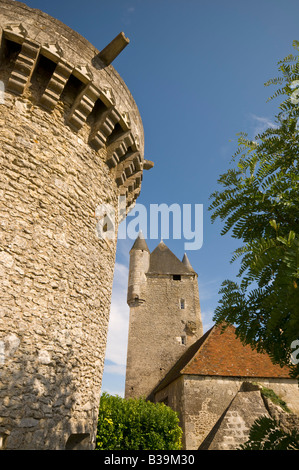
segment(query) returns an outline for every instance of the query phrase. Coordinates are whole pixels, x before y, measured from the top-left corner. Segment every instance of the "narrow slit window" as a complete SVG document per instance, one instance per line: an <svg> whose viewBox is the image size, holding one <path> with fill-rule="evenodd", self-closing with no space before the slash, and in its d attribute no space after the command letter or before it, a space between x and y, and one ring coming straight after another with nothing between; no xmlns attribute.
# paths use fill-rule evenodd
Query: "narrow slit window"
<svg viewBox="0 0 299 470"><path fill-rule="evenodd" d="M180 309L185 309L185 299L180 299Z"/></svg>

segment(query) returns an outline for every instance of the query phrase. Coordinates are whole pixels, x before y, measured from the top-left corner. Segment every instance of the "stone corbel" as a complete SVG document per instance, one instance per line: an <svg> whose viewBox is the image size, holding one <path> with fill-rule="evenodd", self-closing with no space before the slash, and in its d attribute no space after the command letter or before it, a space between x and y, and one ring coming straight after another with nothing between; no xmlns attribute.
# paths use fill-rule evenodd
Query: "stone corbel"
<svg viewBox="0 0 299 470"><path fill-rule="evenodd" d="M99 97L99 90L91 83L89 83L78 96L75 101L71 109L70 113L68 117L68 122L71 127L76 131L80 130L86 121L87 118L91 112L94 107L95 103Z"/></svg>
<svg viewBox="0 0 299 470"><path fill-rule="evenodd" d="M140 186L142 179L142 169L138 171L133 171L133 173L124 181L123 186L127 188L129 192L133 191L135 189ZM137 182L138 180L138 184Z"/></svg>
<svg viewBox="0 0 299 470"><path fill-rule="evenodd" d="M25 39L22 45L22 48L18 56L13 70L9 79L7 89L12 92L19 94L23 94L23 93L30 82L31 77L36 64L40 49L40 45L32 41Z"/></svg>
<svg viewBox="0 0 299 470"><path fill-rule="evenodd" d="M126 161L128 162L136 159L136 158L140 161L141 161L140 154L139 152L135 152L130 150L123 156L122 155L121 162L125 162Z"/></svg>
<svg viewBox="0 0 299 470"><path fill-rule="evenodd" d="M111 135L116 124L120 120L120 116L117 110L113 107L102 114L101 118L96 122L92 131L90 135L89 143L90 143L96 151L102 148L106 145L107 138Z"/></svg>
<svg viewBox="0 0 299 470"><path fill-rule="evenodd" d="M125 181L129 180L129 184L134 184L131 177L135 175L140 171L142 171L142 164L140 154L136 152L128 152L129 155L127 159L122 161L117 167L116 178L116 182L119 187L125 184Z"/></svg>
<svg viewBox="0 0 299 470"><path fill-rule="evenodd" d="M42 106L50 111L52 111L60 98L66 84L73 70L73 66L69 64L63 59L58 62L58 63L45 91L42 96L40 102L41 106Z"/></svg>
<svg viewBox="0 0 299 470"><path fill-rule="evenodd" d="M114 167L120 162L122 158L126 153L128 149L134 142L133 136L131 132L127 131L127 132L123 133L118 137L114 140L109 142L109 147L108 152L107 163L110 168Z"/></svg>

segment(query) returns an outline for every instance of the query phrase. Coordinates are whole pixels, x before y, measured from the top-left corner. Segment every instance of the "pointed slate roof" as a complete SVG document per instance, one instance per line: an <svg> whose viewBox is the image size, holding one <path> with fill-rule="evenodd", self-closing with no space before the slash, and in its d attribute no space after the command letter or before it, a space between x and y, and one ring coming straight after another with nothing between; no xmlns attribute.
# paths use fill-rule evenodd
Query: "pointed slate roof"
<svg viewBox="0 0 299 470"><path fill-rule="evenodd" d="M187 268L189 268L190 271L194 271L188 258L186 252L183 257L182 262Z"/></svg>
<svg viewBox="0 0 299 470"><path fill-rule="evenodd" d="M130 251L130 254L132 250L138 250L150 252L146 242L143 234L142 231L140 231L138 236L135 241Z"/></svg>
<svg viewBox="0 0 299 470"><path fill-rule="evenodd" d="M153 393L157 392L179 377L183 375L219 376L240 377L290 378L290 371L288 367L282 367L273 364L269 356L264 353L259 353L248 345L244 346L236 335L234 326L227 326L223 333L220 325L214 325L211 329L204 334L201 338L191 345L156 388Z"/></svg>
<svg viewBox="0 0 299 470"><path fill-rule="evenodd" d="M162 240L151 254L150 259L149 273L166 274L171 274L175 275L188 274L194 273L193 269L188 266L179 260L165 244Z"/></svg>

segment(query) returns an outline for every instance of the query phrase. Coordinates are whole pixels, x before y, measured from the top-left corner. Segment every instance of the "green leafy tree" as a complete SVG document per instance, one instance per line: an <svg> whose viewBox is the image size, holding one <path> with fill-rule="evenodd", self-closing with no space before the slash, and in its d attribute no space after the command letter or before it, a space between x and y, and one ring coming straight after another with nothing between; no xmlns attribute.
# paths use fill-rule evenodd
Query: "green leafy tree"
<svg viewBox="0 0 299 470"><path fill-rule="evenodd" d="M181 443L182 431L179 425L179 420L177 414L170 408L162 403L155 404L141 398L137 399L124 399L118 396L112 396L104 392L101 397L98 422L96 450L181 450Z"/></svg>
<svg viewBox="0 0 299 470"><path fill-rule="evenodd" d="M250 430L249 437L247 441L240 446L240 450L299 450L299 434L294 430L289 433L284 431L274 419L263 417L259 417L254 423Z"/></svg>
<svg viewBox="0 0 299 470"><path fill-rule="evenodd" d="M218 182L224 190L214 192L211 196L212 202L209 208L212 212L212 222L218 218L225 222L222 235L231 231L232 236L241 242L241 246L235 251L232 260L240 259L239 282L228 280L224 281L220 291L222 297L216 310L214 320L218 323L234 324L238 335L243 342L269 354L274 362L283 365L288 365L299 339L299 60L298 56L299 42L294 41L295 56L291 55L278 63L280 77L270 80L266 85L281 85L270 99L280 97L282 100L275 118L275 125L257 136L252 140L244 133L239 134L238 147L232 161L232 167L224 174L219 177ZM299 377L299 367L298 360L293 361L293 375Z"/></svg>

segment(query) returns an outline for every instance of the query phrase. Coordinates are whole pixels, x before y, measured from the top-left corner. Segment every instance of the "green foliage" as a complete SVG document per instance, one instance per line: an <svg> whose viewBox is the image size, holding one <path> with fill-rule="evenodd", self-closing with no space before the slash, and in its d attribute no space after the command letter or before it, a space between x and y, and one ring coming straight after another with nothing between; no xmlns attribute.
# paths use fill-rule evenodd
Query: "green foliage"
<svg viewBox="0 0 299 470"><path fill-rule="evenodd" d="M270 418L264 417L260 417L255 422L251 428L248 441L240 446L240 450L299 450L299 435L295 430L290 433L284 432L276 421Z"/></svg>
<svg viewBox="0 0 299 470"><path fill-rule="evenodd" d="M234 253L232 261L240 260L239 283L228 280L224 281L220 291L222 297L215 313L215 322L220 323L235 324L238 335L242 341L268 353L274 362L284 365L289 364L292 352L291 343L299 338L299 137L299 80L299 57L291 55L279 63L279 70L283 76L270 80L267 84L283 85L271 99L278 96L285 100L280 104L274 127L268 129L251 140L243 133L239 134L238 147L232 161L233 167L219 178L218 183L223 187L223 191L215 191L211 196L212 202L209 208L212 212L212 222L218 218L225 222L222 232L223 235L230 231L233 237L241 241L242 245ZM293 376L299 376L299 365L293 365ZM298 42L294 41L294 48L298 50Z"/></svg>
<svg viewBox="0 0 299 470"><path fill-rule="evenodd" d="M261 394L269 399L275 404L280 406L284 411L288 413L291 412L287 405L285 401L283 400L278 396L276 394L273 390L266 387L262 387L261 390Z"/></svg>
<svg viewBox="0 0 299 470"><path fill-rule="evenodd" d="M112 396L104 392L101 397L97 433L97 450L181 450L181 443L182 431L179 425L179 420L177 414L170 408L162 403L155 404L143 399L124 399L118 396Z"/></svg>

